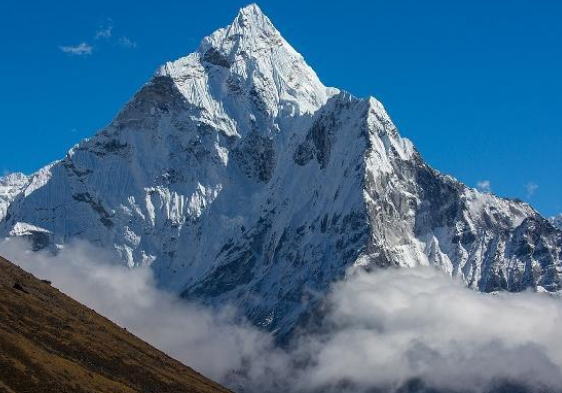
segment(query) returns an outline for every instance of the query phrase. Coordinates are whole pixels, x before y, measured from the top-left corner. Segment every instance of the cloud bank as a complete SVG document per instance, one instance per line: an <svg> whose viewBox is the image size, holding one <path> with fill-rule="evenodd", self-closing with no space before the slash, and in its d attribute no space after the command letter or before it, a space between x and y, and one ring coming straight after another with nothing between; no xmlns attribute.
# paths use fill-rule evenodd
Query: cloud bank
<svg viewBox="0 0 562 393"><path fill-rule="evenodd" d="M242 363L272 344L269 336L247 325L235 315L234 310L227 308L215 311L207 310L195 304L184 302L172 295L157 289L150 268L130 269L115 261L113 255L85 243L77 242L68 246L56 256L47 252L29 252L27 244L17 240L11 240L0 245L0 254L41 279L48 279L63 292L108 318L168 354L213 378L224 380L230 371L242 368Z"/></svg>
<svg viewBox="0 0 562 393"><path fill-rule="evenodd" d="M114 321L163 351L212 378L227 384L233 389L248 392L367 392L378 386L386 392L395 391L415 381L423 381L422 385L442 391L487 392L499 382L508 381L524 384L535 391L559 391L562 387L562 345L560 329L562 325L562 300L558 297L532 293L487 295L465 289L461 284L430 268L404 269L352 274L346 280L336 284L323 306L325 316L316 332L296 337L288 347L278 348L269 334L249 325L233 308L210 310L194 303L183 301L157 288L150 268L142 267L131 270L113 260L113 256L84 243L72 243L55 256L45 252L31 253L21 241L11 240L0 244L0 253L39 277L51 280L54 286Z"/></svg>
<svg viewBox="0 0 562 393"><path fill-rule="evenodd" d="M374 274L358 274L348 281L337 284L330 298L332 309L329 316L330 324L326 340L321 340L317 355L318 363L308 377L312 386L333 385L337 378L350 380L364 388L375 385L396 386L413 379L422 379L428 386L457 391L485 391L498 381L505 380L524 383L534 387L562 387L562 345L559 328L562 322L562 304L560 298L531 293L489 295L469 290L453 280L430 268L379 271Z"/></svg>

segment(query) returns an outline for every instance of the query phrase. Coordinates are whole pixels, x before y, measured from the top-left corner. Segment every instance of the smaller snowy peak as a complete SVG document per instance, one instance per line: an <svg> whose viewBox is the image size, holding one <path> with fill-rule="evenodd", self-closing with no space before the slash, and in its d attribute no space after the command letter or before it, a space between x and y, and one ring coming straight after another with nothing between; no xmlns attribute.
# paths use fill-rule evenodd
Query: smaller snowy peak
<svg viewBox="0 0 562 393"><path fill-rule="evenodd" d="M477 227L481 227L487 223L509 230L517 228L529 217L535 217L539 214L528 204L521 201L501 198L489 192L482 192L476 189L465 187L463 198L466 202L468 210L465 218L470 222Z"/></svg>
<svg viewBox="0 0 562 393"><path fill-rule="evenodd" d="M21 191L28 185L29 181L29 177L22 173L16 172L17 173L12 173L0 178L0 221L2 221L6 215L9 207L12 202Z"/></svg>
<svg viewBox="0 0 562 393"><path fill-rule="evenodd" d="M550 221L552 225L561 230L562 230L562 213L558 215L552 217L548 220Z"/></svg>
<svg viewBox="0 0 562 393"><path fill-rule="evenodd" d="M17 185L27 181L28 177L28 176L20 172L14 172L16 173L11 173L6 175L2 177L0 177L0 186L5 186L9 187L15 185Z"/></svg>
<svg viewBox="0 0 562 393"><path fill-rule="evenodd" d="M48 183L52 176L52 169L61 161L57 160L45 166L33 174L28 177L28 180L25 186L22 190L25 196L27 196L34 192Z"/></svg>

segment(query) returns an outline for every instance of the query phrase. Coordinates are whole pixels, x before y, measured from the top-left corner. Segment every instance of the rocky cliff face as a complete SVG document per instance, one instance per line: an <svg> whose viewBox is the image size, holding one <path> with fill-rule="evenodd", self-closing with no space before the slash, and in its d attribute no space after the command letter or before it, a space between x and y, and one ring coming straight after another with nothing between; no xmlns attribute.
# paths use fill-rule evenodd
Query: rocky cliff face
<svg viewBox="0 0 562 393"><path fill-rule="evenodd" d="M562 233L527 204L476 191L430 168L409 141L401 137L382 105L375 98L361 99L321 84L315 73L282 37L255 4L242 9L232 24L205 38L195 53L162 66L108 127L74 147L65 158L33 175L24 189L15 196L0 227L2 235L31 237L36 248L60 246L76 237L116 251L128 265L150 264L156 273L160 285L179 294L211 304L236 303L255 324L283 334L291 330L336 281L350 269L395 266L434 265L481 291L540 289L555 291L561 290Z"/></svg>

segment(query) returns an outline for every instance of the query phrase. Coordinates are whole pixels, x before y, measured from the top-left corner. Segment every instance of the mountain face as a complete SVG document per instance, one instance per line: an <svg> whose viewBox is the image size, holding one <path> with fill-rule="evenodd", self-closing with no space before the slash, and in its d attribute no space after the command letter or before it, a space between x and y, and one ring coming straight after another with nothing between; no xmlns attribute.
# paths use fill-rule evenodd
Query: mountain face
<svg viewBox="0 0 562 393"><path fill-rule="evenodd" d="M66 157L31 176L26 187L15 196L0 227L1 235L30 237L35 248L56 248L77 237L115 250L128 265L150 264L161 287L210 304L235 303L256 324L282 335L290 331L349 269L399 266L434 265L479 291L520 291L531 287L557 292L562 286L562 233L527 204L476 191L428 166L409 140L401 137L381 103L373 98L359 99L345 92L323 86L314 72L283 38L255 4L242 9L232 24L205 38L195 53L162 66L103 131L75 146Z"/></svg>
<svg viewBox="0 0 562 393"><path fill-rule="evenodd" d="M157 350L110 321L51 287L50 283L36 278L4 259L0 257L0 392L13 393L54 393L103 392L128 393L155 392L225 393L229 391Z"/></svg>

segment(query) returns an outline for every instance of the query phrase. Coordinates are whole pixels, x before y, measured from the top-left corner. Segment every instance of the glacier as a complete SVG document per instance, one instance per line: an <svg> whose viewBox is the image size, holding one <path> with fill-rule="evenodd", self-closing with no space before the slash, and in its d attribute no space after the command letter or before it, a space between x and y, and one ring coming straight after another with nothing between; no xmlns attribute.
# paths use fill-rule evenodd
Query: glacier
<svg viewBox="0 0 562 393"><path fill-rule="evenodd" d="M75 238L112 250L130 267L150 265L161 288L210 305L234 304L255 324L284 337L315 313L332 285L355 269L431 265L465 282L468 287L484 292L533 290L555 292L562 290L562 232L528 204L472 189L430 167L409 140L401 136L382 104L374 98L361 99L338 89L324 86L299 53L286 42L268 18L254 4L241 9L232 24L203 39L196 52L160 67L107 127L73 147L64 158L30 176L16 175L0 179L0 236L29 238L34 249L59 249Z"/></svg>

